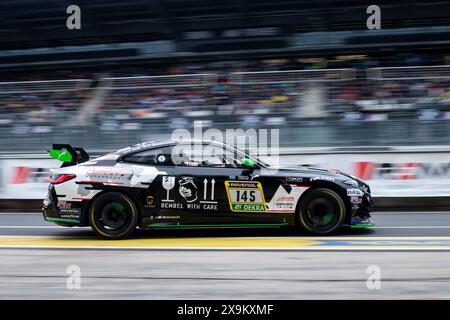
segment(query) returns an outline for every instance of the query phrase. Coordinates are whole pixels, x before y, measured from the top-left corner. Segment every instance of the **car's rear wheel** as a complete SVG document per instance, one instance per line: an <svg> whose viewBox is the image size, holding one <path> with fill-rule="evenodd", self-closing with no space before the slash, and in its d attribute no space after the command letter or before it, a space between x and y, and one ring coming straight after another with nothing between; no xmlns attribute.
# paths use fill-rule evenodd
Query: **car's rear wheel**
<svg viewBox="0 0 450 320"><path fill-rule="evenodd" d="M92 228L96 234L106 239L122 239L128 237L136 228L138 220L138 212L136 207L132 200L126 195L116 192L108 192L95 199L89 210L89 221Z"/></svg>
<svg viewBox="0 0 450 320"><path fill-rule="evenodd" d="M338 230L341 226L345 218L345 205L342 199L335 191L325 188L316 188L305 195L297 209L297 221L301 228L312 234L320 235L324 235L332 233Z"/></svg>

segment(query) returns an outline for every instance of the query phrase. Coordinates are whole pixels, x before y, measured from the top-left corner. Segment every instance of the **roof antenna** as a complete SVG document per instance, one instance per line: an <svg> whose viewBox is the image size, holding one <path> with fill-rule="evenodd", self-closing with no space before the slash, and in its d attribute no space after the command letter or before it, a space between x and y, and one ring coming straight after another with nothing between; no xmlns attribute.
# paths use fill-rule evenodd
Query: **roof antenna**
<svg viewBox="0 0 450 320"><path fill-rule="evenodd" d="M140 147L142 147L142 140L140 136L139 139Z"/></svg>

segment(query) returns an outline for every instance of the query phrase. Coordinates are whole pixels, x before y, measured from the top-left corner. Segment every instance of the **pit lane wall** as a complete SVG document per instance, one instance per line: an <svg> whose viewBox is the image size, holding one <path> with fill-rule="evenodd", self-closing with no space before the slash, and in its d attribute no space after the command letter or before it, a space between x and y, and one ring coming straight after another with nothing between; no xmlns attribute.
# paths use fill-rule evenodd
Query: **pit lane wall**
<svg viewBox="0 0 450 320"><path fill-rule="evenodd" d="M450 208L450 147L392 147L388 148L365 149L313 148L285 148L281 150L278 161L280 165L292 167L310 166L337 169L354 175L368 182L371 188L375 204L378 208L401 208L405 209L423 207ZM0 207L14 208L16 203L19 208L26 203L32 203L31 207L35 206L46 194L48 183L48 170L53 167L59 167L61 163L43 154L5 154L0 156ZM269 163L273 159L261 157Z"/></svg>

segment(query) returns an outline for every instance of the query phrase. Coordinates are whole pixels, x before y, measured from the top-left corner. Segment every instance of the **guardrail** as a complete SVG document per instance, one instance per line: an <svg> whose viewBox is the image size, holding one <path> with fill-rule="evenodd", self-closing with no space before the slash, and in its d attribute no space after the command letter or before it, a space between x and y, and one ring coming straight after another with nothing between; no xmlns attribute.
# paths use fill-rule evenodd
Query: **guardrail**
<svg viewBox="0 0 450 320"><path fill-rule="evenodd" d="M366 122L350 121L329 121L317 119L313 120L295 121L290 120L276 126L264 125L255 128L279 129L280 147L321 147L340 146L369 147L407 145L450 145L450 120L431 121L413 120L399 120ZM133 121L122 123L112 121L99 126L69 127L33 126L22 124L0 127L0 152L14 152L22 150L46 150L52 143L67 143L82 146L86 149L114 149L148 140L165 140L170 138L172 133L177 127L176 123L142 123ZM252 123L244 122L212 122L204 121L204 131L211 127L221 130L241 128L245 130L251 128ZM191 130L192 123L180 127Z"/></svg>

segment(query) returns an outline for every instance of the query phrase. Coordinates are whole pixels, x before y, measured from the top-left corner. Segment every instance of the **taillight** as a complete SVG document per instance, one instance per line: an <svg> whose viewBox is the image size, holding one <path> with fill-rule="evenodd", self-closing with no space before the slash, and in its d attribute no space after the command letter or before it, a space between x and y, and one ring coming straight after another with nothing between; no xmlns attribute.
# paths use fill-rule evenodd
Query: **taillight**
<svg viewBox="0 0 450 320"><path fill-rule="evenodd" d="M62 174L58 175L52 175L50 179L50 183L53 184L60 184L64 182L68 181L75 178L76 176L77 175L69 174Z"/></svg>

